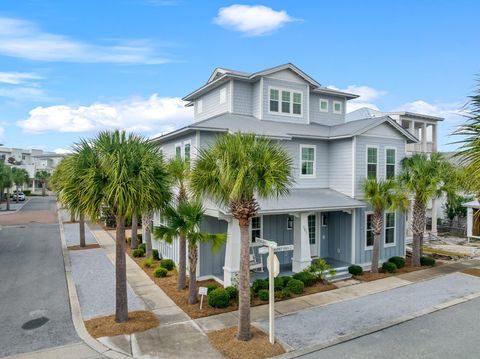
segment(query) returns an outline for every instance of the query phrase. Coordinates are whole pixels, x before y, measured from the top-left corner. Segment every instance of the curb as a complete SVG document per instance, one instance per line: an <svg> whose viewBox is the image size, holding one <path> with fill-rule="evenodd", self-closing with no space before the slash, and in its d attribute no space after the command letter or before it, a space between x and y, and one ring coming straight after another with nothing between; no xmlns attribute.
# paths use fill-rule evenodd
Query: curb
<svg viewBox="0 0 480 359"><path fill-rule="evenodd" d="M60 213L60 208L57 202L57 214L59 222L60 235L64 262L65 272L69 296L70 306L73 324L76 331L81 340L92 349L100 354L113 359L118 359L133 358L131 357L107 347L92 337L90 335L86 329L81 313L80 305L73 277L71 264L67 246L66 243L64 233L64 228Z"/></svg>
<svg viewBox="0 0 480 359"><path fill-rule="evenodd" d="M291 351L274 358L284 359L297 358L309 354L349 341L383 330L420 317L429 314L460 304L467 302L480 297L480 292L478 292L435 305L435 306L418 311L412 314L402 316L393 320L380 324L368 327L350 334L346 335L322 342L318 344L305 348ZM283 343L276 339L279 343Z"/></svg>
<svg viewBox="0 0 480 359"><path fill-rule="evenodd" d="M22 209L31 199L31 196L24 201L23 202L21 207L17 208L18 209L11 211L13 210L8 211L8 212L2 209L0 211L0 216L3 215L7 215L16 213ZM10 204L15 203L17 202L10 202Z"/></svg>

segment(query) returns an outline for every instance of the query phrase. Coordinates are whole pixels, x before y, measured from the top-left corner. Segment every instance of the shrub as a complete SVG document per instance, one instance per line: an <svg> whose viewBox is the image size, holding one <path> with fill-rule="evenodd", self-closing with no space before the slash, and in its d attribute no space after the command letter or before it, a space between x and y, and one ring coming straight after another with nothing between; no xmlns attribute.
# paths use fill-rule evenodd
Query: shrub
<svg viewBox="0 0 480 359"><path fill-rule="evenodd" d="M361 266L352 264L348 268L349 273L355 276L362 275L363 273L363 268Z"/></svg>
<svg viewBox="0 0 480 359"><path fill-rule="evenodd" d="M160 266L165 268L165 269L169 270L169 271L174 269L175 268L175 264L173 260L171 259L164 259L160 260Z"/></svg>
<svg viewBox="0 0 480 359"><path fill-rule="evenodd" d="M275 292L275 299L278 300L282 300L287 298L290 297L290 290L287 288L283 288L282 290L276 291Z"/></svg>
<svg viewBox="0 0 480 359"><path fill-rule="evenodd" d="M283 276L278 278L283 278L283 283L284 287L286 287L288 283L292 278L291 276Z"/></svg>
<svg viewBox="0 0 480 359"><path fill-rule="evenodd" d="M218 288L213 290L208 294L208 304L213 307L218 308L224 308L228 306L230 301L230 297L228 292L224 289L222 288Z"/></svg>
<svg viewBox="0 0 480 359"><path fill-rule="evenodd" d="M295 294L299 294L303 293L304 289L304 283L300 280L293 278L288 283L286 288L288 288L290 292L294 293Z"/></svg>
<svg viewBox="0 0 480 359"><path fill-rule="evenodd" d="M299 280L302 282L303 282L304 286L308 286L306 287L312 286L314 285L317 279L316 279L315 275L308 271L302 271L304 272L295 273L293 276L294 279Z"/></svg>
<svg viewBox="0 0 480 359"><path fill-rule="evenodd" d="M389 262L384 262L382 266L383 271L389 273L395 273L397 270L397 265L396 267L395 263Z"/></svg>
<svg viewBox="0 0 480 359"><path fill-rule="evenodd" d="M214 290L218 288L218 285L214 284L211 284L207 285L207 295L209 294Z"/></svg>
<svg viewBox="0 0 480 359"><path fill-rule="evenodd" d="M134 249L132 253L133 257L141 257L145 256L145 253L143 249Z"/></svg>
<svg viewBox="0 0 480 359"><path fill-rule="evenodd" d="M153 259L159 261L157 260L161 260L160 259L159 251L157 249L153 249L152 253Z"/></svg>
<svg viewBox="0 0 480 359"><path fill-rule="evenodd" d="M268 289L268 280L262 279L256 279L252 284L252 288L255 294L259 292L259 290L265 289Z"/></svg>
<svg viewBox="0 0 480 359"><path fill-rule="evenodd" d="M332 268L330 264L329 264L323 259L316 259L310 266L305 269L305 272L311 273L315 278L316 281L319 281L326 282L327 278L327 275L334 276L335 276L336 272L336 270ZM306 286L310 286L308 284L304 282Z"/></svg>
<svg viewBox="0 0 480 359"><path fill-rule="evenodd" d="M141 243L137 245L137 249L142 249L145 253L146 251L146 245L142 243Z"/></svg>
<svg viewBox="0 0 480 359"><path fill-rule="evenodd" d="M168 270L162 267L158 267L154 270L153 275L156 277L166 277L168 273Z"/></svg>
<svg viewBox="0 0 480 359"><path fill-rule="evenodd" d="M25 195L26 196L30 196L31 194L31 190L23 190L23 192Z"/></svg>
<svg viewBox="0 0 480 359"><path fill-rule="evenodd" d="M258 293L258 298L263 301L268 301L269 299L269 290L265 289L260 289Z"/></svg>
<svg viewBox="0 0 480 359"><path fill-rule="evenodd" d="M154 265L154 261L152 257L150 257L145 260L144 259L143 265L148 268L152 267Z"/></svg>
<svg viewBox="0 0 480 359"><path fill-rule="evenodd" d="M435 266L435 262L436 262L434 258L426 256L422 256L420 259L421 266Z"/></svg>
<svg viewBox="0 0 480 359"><path fill-rule="evenodd" d="M405 258L398 256L393 256L395 257L391 257L388 261L395 264L397 267L399 269L404 267L406 262L405 259Z"/></svg>
<svg viewBox="0 0 480 359"><path fill-rule="evenodd" d="M277 291L283 289L285 285L283 277L277 277L275 278L274 279L274 290Z"/></svg>
<svg viewBox="0 0 480 359"><path fill-rule="evenodd" d="M229 295L230 299L232 300L236 300L238 297L238 292L237 288L236 288L232 286L229 286L225 288L225 289Z"/></svg>

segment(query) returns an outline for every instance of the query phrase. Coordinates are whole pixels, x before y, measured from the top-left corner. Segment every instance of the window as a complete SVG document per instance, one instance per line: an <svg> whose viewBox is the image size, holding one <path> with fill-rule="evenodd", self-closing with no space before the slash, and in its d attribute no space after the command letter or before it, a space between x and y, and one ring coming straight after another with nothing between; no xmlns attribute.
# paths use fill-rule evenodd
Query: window
<svg viewBox="0 0 480 359"><path fill-rule="evenodd" d="M290 214L287 218L287 230L293 230L294 221L294 217L291 215Z"/></svg>
<svg viewBox="0 0 480 359"><path fill-rule="evenodd" d="M316 215L309 215L307 219L308 225L308 230L309 240L310 244L315 244L316 242Z"/></svg>
<svg viewBox="0 0 480 359"><path fill-rule="evenodd" d="M301 159L301 175L306 177L310 176L311 177L315 176L315 146L300 145Z"/></svg>
<svg viewBox="0 0 480 359"><path fill-rule="evenodd" d="M291 93L288 91L282 91L282 113L290 113L290 99Z"/></svg>
<svg viewBox="0 0 480 359"><path fill-rule="evenodd" d="M181 145L179 144L178 143L175 147L175 157L176 159L180 159L181 157Z"/></svg>
<svg viewBox="0 0 480 359"><path fill-rule="evenodd" d="M197 101L197 113L199 114L203 112L203 100L201 99Z"/></svg>
<svg viewBox="0 0 480 359"><path fill-rule="evenodd" d="M385 246L391 246L395 245L395 212L389 212L385 213Z"/></svg>
<svg viewBox="0 0 480 359"><path fill-rule="evenodd" d="M186 162L190 161L191 155L191 144L189 143L185 143L184 146L184 158Z"/></svg>
<svg viewBox="0 0 480 359"><path fill-rule="evenodd" d="M270 111L273 112L278 112L279 110L279 90L275 89L270 89Z"/></svg>
<svg viewBox="0 0 480 359"><path fill-rule="evenodd" d="M219 95L219 103L222 104L226 102L226 89L224 86L221 90L220 88Z"/></svg>
<svg viewBox="0 0 480 359"><path fill-rule="evenodd" d="M374 147L367 147L367 178L369 179L373 179L377 178L377 173L378 153L378 148Z"/></svg>
<svg viewBox="0 0 480 359"><path fill-rule="evenodd" d="M388 179L392 179L395 177L396 159L396 149L391 148L387 148L389 149L386 149L386 178Z"/></svg>
<svg viewBox="0 0 480 359"><path fill-rule="evenodd" d="M299 93L293 93L293 114L300 115L301 115L301 94Z"/></svg>
<svg viewBox="0 0 480 359"><path fill-rule="evenodd" d="M334 101L333 104L333 112L336 113L340 113L344 112L342 110L342 102L338 101Z"/></svg>
<svg viewBox="0 0 480 359"><path fill-rule="evenodd" d="M373 214L371 213L367 213L366 216L366 243L365 245L366 249L369 249L373 247L374 239L374 235L372 226Z"/></svg>
<svg viewBox="0 0 480 359"><path fill-rule="evenodd" d="M320 99L320 111L323 112L328 112L328 100L326 99Z"/></svg>
<svg viewBox="0 0 480 359"><path fill-rule="evenodd" d="M251 220L251 241L254 242L255 242L257 237L261 238L262 236L262 218L260 217L253 217Z"/></svg>

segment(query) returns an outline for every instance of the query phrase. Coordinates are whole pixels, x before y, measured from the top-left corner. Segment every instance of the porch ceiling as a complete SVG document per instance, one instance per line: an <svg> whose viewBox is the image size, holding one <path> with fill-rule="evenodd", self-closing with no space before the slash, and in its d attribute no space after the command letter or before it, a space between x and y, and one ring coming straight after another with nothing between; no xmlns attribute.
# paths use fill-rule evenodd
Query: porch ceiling
<svg viewBox="0 0 480 359"><path fill-rule="evenodd" d="M260 210L260 214L281 213L289 213L310 211L337 210L366 207L365 203L354 199L334 190L327 188L314 188L312 189L292 189L288 196L282 197L277 199L259 200Z"/></svg>

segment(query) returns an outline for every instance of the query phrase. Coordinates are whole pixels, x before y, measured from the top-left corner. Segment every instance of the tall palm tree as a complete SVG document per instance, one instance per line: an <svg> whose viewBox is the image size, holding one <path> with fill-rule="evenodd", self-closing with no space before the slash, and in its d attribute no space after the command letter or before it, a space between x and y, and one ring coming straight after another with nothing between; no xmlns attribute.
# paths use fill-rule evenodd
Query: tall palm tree
<svg viewBox="0 0 480 359"><path fill-rule="evenodd" d="M154 233L156 237L170 243L176 238L180 236L184 237L188 243L189 275L189 289L188 304L195 304L197 300L196 271L198 258L198 242L212 242L212 251L218 251L223 243L226 239L226 234L212 234L200 231L200 225L205 213L201 203L198 201L193 202L185 201L181 201L176 208L172 207L167 207L162 213L167 224L154 228Z"/></svg>
<svg viewBox="0 0 480 359"><path fill-rule="evenodd" d="M35 179L39 180L41 182L42 186L42 196L45 196L46 194L46 189L47 183L51 176L51 175L48 171L42 170L35 173Z"/></svg>
<svg viewBox="0 0 480 359"><path fill-rule="evenodd" d="M190 162L181 158L175 158L170 161L168 165L168 170L170 175L177 190L177 203L180 203L188 199L187 187L190 174ZM178 237L179 243L179 254L178 279L177 288L180 290L184 289L186 285L186 239L184 233L180 232Z"/></svg>
<svg viewBox="0 0 480 359"><path fill-rule="evenodd" d="M390 211L396 212L398 209L404 211L407 209L409 204L408 195L399 188L393 180L383 180L377 181L376 177L365 181L363 185L364 199L373 208L372 227L374 237L371 270L374 273L378 273L380 255L379 255L381 234L383 229L383 218L386 211L392 212Z"/></svg>
<svg viewBox="0 0 480 359"><path fill-rule="evenodd" d="M138 244L138 220L137 213L135 208L133 208L132 211L131 230L131 239L130 246L131 244L131 249L133 249L137 248Z"/></svg>
<svg viewBox="0 0 480 359"><path fill-rule="evenodd" d="M21 187L24 183L28 182L29 176L28 172L24 169L23 168L13 167L12 170L12 175L13 181L16 187L16 192L17 194L16 199L16 203L18 203L19 199L18 193L19 191L20 185Z"/></svg>
<svg viewBox="0 0 480 359"><path fill-rule="evenodd" d="M412 227L413 236L412 251L412 264L415 266L420 266L420 259L422 255L423 238L426 220L425 214L427 205L430 200L437 198L443 193L451 195L456 191L456 182L451 180L452 166L438 153L432 153L429 158L426 154L416 154L402 160L402 172L399 177L399 180L402 185L413 197L413 204Z"/></svg>
<svg viewBox="0 0 480 359"><path fill-rule="evenodd" d="M142 214L142 226L144 234L143 241L145 243L145 247L146 257L150 257L153 255L152 242L151 235L152 229L153 211L149 210L143 213Z"/></svg>
<svg viewBox="0 0 480 359"><path fill-rule="evenodd" d="M82 199L86 206L86 212L93 218L98 218L103 206L108 206L116 218L116 309L115 318L117 322L124 322L128 320L128 312L125 251L126 247L125 236L125 217L132 213L133 207L141 213L162 208L169 199L169 184L166 168L160 152L155 144L140 136L116 130L112 132L100 132L92 142L82 141L81 147L91 147L95 154L94 164L81 179L79 185L83 188L85 193Z"/></svg>
<svg viewBox="0 0 480 359"><path fill-rule="evenodd" d="M242 134L238 133L219 136L210 148L201 150L198 159L192 172L190 181L192 190L198 194L202 194L214 200L220 205L226 205L234 218L239 221L241 241L240 251L239 294L239 321L237 339L245 341L251 339L250 324L250 293L249 248L250 244L249 225L252 217L256 216L259 210L257 198L263 199L288 194L292 181L292 160L287 151L277 142L252 134Z"/></svg>

